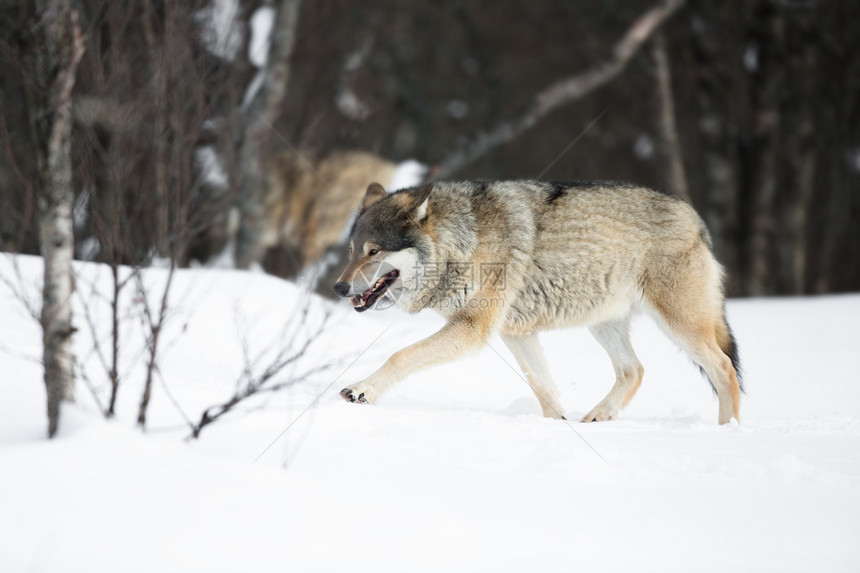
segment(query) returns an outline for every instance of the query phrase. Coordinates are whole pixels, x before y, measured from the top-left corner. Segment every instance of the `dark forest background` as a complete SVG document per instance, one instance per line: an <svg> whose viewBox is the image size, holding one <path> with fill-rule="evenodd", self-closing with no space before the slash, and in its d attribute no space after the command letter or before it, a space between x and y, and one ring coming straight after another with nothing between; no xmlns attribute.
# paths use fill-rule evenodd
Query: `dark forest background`
<svg viewBox="0 0 860 573"><path fill-rule="evenodd" d="M544 87L603 63L634 21L658 3L645 1L387 1L239 2L233 29L238 46L232 58L207 50L203 20L210 1L75 0L86 47L73 90L72 164L76 214L76 257L114 264L144 265L163 255L183 265L218 251L232 209L260 214L261 206L248 206L271 164L266 157L325 157L343 150L369 151L393 162L413 158L435 168L482 133L521 115ZM450 174L455 178L623 179L685 194L708 223L717 255L730 274L729 293L734 296L825 293L860 290L860 2L811 0L691 1L676 10L610 82L544 117L529 130ZM45 110L40 75L39 2L4 2L0 8L0 239L3 251L39 253L39 125ZM264 101L242 102L259 68L248 57L249 23L262 7L278 13L269 59ZM226 179L215 184L199 154L202 148L215 151ZM255 139L254 119L271 118L272 135ZM324 193L318 189L288 186L286 193ZM297 10L290 29L282 13Z"/></svg>

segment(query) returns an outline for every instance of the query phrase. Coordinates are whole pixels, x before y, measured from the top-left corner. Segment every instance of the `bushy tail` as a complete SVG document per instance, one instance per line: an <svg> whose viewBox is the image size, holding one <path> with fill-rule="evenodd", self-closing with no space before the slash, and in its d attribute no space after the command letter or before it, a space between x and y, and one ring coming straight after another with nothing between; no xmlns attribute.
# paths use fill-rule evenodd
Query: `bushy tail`
<svg viewBox="0 0 860 573"><path fill-rule="evenodd" d="M744 392L741 370L740 358L736 341L729 325L725 317L725 309L716 329L717 342L720 348L730 359L735 370L741 392Z"/></svg>

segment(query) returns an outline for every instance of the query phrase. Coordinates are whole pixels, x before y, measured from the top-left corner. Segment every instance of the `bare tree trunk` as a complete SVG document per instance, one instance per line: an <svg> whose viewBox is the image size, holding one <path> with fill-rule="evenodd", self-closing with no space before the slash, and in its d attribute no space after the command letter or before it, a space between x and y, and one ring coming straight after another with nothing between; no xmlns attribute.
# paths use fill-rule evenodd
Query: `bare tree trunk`
<svg viewBox="0 0 860 573"><path fill-rule="evenodd" d="M761 162L756 189L757 193L754 204L750 250L751 263L747 293L751 296L763 296L768 294L769 275L771 270L771 238L775 231L774 220L774 201L776 193L776 178L775 137L767 141L766 146L762 151L763 155Z"/></svg>
<svg viewBox="0 0 860 573"><path fill-rule="evenodd" d="M236 263L239 268L247 268L262 257L261 237L263 202L267 194L266 178L263 172L263 157L274 130L274 125L283 107L290 75L292 54L295 43L301 0L280 0L274 28L262 88L248 107L241 140L236 174L238 178L238 205L240 213L240 225L237 236L236 253Z"/></svg>
<svg viewBox="0 0 860 573"><path fill-rule="evenodd" d="M754 198L751 224L750 265L747 294L751 296L765 296L783 287L773 278L774 264L774 239L776 231L776 201L779 182L779 147L783 136L783 120L780 103L785 88L784 35L784 24L779 17L771 8L764 5L755 31L761 47L759 87L754 97L753 118L754 123L753 154L755 170L752 176Z"/></svg>
<svg viewBox="0 0 860 573"><path fill-rule="evenodd" d="M145 41L153 71L152 86L155 113L154 136L155 206L155 248L159 256L168 256L169 204L167 178L167 161L165 155L167 125L166 116L167 67L164 61L163 40L156 40L151 21L158 16L153 8L151 0L144 0L145 13L142 19ZM167 27L170 19L165 18L163 24Z"/></svg>
<svg viewBox="0 0 860 573"><path fill-rule="evenodd" d="M691 17L693 21L712 22L705 33L691 33L686 56L681 61L691 61L692 65L677 70L692 79L693 102L685 102L689 114L691 110L696 120L694 124L685 126L693 139L690 143L699 147L693 150L697 157L697 169L687 174L696 184L688 189L709 229L715 254L724 266L730 270L727 291L733 297L746 292L746 274L739 272L741 258L750 250L738 247L737 239L742 219L739 214L751 211L741 206L746 187L744 164L738 160L739 150L738 138L732 131L743 111L732 96L734 86L739 85L735 72L727 60L725 47L736 41L741 34L723 22L732 21L737 8L731 3L697 3L691 5Z"/></svg>
<svg viewBox="0 0 860 573"><path fill-rule="evenodd" d="M72 95L77 69L85 48L77 13L71 9L69 0L48 0L39 6L41 31L44 35L45 49L37 61L40 88L45 90L39 99L47 104L36 109L36 127L40 142L40 169L42 180L42 192L39 199L41 252L44 259L43 305L42 310L44 376L47 392L47 406L49 422L48 435L53 438L58 428L61 401L74 401L74 392L71 311L73 240L73 200L71 155Z"/></svg>
<svg viewBox="0 0 860 573"><path fill-rule="evenodd" d="M787 113L791 128L786 142L788 163L794 167L794 173L790 175L795 187L794 200L790 205L786 217L793 244L790 252L788 284L788 292L797 295L808 294L812 281L808 278L810 229L809 222L815 194L816 174L818 167L817 154L820 148L816 142L821 136L816 124L817 117L826 116L827 104L816 101L815 79L819 64L820 41L817 36L819 25L816 20L797 19L789 22L785 36L794 39L803 39L798 42L793 41L787 44L787 66L791 71L794 87L801 95L793 99L788 107ZM792 180L783 185L790 188Z"/></svg>
<svg viewBox="0 0 860 573"><path fill-rule="evenodd" d="M816 163L816 159L813 146L809 145L800 155L800 162L798 166L798 196L792 208L791 219L793 226L795 238L792 261L792 293L798 295L807 294L807 279L808 251L807 247L809 211L814 194L814 178ZM810 124L810 133L812 128Z"/></svg>
<svg viewBox="0 0 860 573"><path fill-rule="evenodd" d="M670 188L672 192L687 202L691 203L675 119L675 108L671 82L671 73L664 35L659 31L654 36L653 51L656 79L660 104L660 127L661 135L665 149L665 155L669 169Z"/></svg>
<svg viewBox="0 0 860 573"><path fill-rule="evenodd" d="M522 115L502 123L491 131L478 134L470 144L448 156L440 164L434 175L439 178L444 178L474 162L496 147L514 139L537 124L543 117L560 106L580 99L618 76L649 37L683 4L684 0L666 0L638 18L615 45L609 58L600 64L584 72L557 82L537 94L528 110Z"/></svg>

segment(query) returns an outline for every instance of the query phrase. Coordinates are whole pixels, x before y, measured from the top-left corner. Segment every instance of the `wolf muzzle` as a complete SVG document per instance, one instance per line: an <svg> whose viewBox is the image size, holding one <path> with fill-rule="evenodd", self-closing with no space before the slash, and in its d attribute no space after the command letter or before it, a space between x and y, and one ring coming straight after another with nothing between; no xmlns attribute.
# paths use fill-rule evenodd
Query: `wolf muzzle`
<svg viewBox="0 0 860 573"><path fill-rule="evenodd" d="M338 281L333 286L333 290L338 296L343 297L348 296L350 289L350 283L343 281Z"/></svg>

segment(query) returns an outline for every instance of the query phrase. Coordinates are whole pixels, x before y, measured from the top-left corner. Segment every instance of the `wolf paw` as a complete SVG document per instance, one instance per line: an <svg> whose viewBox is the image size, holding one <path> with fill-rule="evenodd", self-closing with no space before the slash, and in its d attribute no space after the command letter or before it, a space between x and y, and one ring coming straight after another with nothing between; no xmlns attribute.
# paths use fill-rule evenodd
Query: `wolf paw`
<svg viewBox="0 0 860 573"><path fill-rule="evenodd" d="M580 422L596 422L609 421L615 419L617 411L605 405L598 405L582 418Z"/></svg>
<svg viewBox="0 0 860 573"><path fill-rule="evenodd" d="M567 419L564 412L563 408L559 407L544 407L542 412L544 417L552 419L565 420Z"/></svg>
<svg viewBox="0 0 860 573"><path fill-rule="evenodd" d="M347 387L341 390L340 394L342 398L349 402L366 403L373 403L374 395L371 389L358 384L353 386Z"/></svg>

